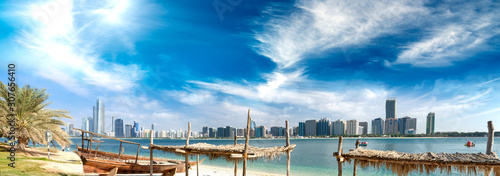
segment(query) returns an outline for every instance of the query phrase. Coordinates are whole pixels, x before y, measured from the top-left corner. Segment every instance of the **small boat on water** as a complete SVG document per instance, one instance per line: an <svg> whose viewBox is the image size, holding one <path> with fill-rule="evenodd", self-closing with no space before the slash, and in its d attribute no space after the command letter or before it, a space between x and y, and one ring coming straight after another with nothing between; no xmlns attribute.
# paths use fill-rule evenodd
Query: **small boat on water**
<svg viewBox="0 0 500 176"><path fill-rule="evenodd" d="M465 144L463 145L469 147L473 147L476 145L470 141L469 141Z"/></svg>
<svg viewBox="0 0 500 176"><path fill-rule="evenodd" d="M359 146L367 146L368 144L368 142L364 141L366 142L360 142Z"/></svg>

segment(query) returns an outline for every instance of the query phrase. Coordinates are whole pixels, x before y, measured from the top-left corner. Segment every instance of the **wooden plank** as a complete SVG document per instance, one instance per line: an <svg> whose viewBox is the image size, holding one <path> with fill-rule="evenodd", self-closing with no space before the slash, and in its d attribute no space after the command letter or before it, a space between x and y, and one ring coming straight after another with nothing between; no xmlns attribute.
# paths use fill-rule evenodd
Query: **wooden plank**
<svg viewBox="0 0 500 176"><path fill-rule="evenodd" d="M139 152L141 146L139 143L136 156L135 164L137 164Z"/></svg>
<svg viewBox="0 0 500 176"><path fill-rule="evenodd" d="M244 154L231 154L230 157L233 158L244 158ZM247 154L247 158L257 158L257 155L253 154Z"/></svg>
<svg viewBox="0 0 500 176"><path fill-rule="evenodd" d="M92 140L93 142L92 138L93 136L91 133L91 138L89 142L90 142L89 147L90 145L90 149L89 152L88 150L89 154L91 154L92 146Z"/></svg>
<svg viewBox="0 0 500 176"><path fill-rule="evenodd" d="M243 158L244 156L243 165L243 176L246 176L247 158L249 138L250 125L251 121L250 113L250 109L248 109L247 125L245 137L245 144Z"/></svg>
<svg viewBox="0 0 500 176"><path fill-rule="evenodd" d="M100 143L100 142L98 142L98 145L97 145L94 157L98 156L97 155L97 153Z"/></svg>
<svg viewBox="0 0 500 176"><path fill-rule="evenodd" d="M116 176L118 171L118 168L117 167L113 169L108 173L108 176Z"/></svg>

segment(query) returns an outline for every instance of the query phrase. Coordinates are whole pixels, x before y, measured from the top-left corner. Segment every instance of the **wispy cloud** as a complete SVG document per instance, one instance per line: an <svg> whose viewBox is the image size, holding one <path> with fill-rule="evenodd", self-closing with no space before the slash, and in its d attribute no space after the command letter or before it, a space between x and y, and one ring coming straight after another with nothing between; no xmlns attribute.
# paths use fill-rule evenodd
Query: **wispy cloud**
<svg viewBox="0 0 500 176"><path fill-rule="evenodd" d="M281 68L289 67L308 56L317 54L329 49L348 47L367 44L373 38L386 34L397 32L400 27L405 24L412 24L413 20L427 13L421 1L358 1L354 2L350 1L325 0L323 1L299 1L295 4L298 9L294 13L283 16L273 14L272 9L269 15L270 19L264 23L263 30L256 33L255 37L260 43L256 48L258 53L269 58Z"/></svg>

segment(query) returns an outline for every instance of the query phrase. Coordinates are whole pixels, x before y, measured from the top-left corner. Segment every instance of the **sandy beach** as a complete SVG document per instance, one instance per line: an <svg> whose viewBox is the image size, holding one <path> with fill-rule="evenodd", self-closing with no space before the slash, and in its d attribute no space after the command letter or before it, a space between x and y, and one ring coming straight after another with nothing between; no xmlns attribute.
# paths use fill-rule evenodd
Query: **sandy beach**
<svg viewBox="0 0 500 176"><path fill-rule="evenodd" d="M200 176L233 176L234 174L234 168L217 167L213 166L201 165L199 167L199 172ZM261 172L251 171L247 171L247 175L252 176L280 176L282 175ZM192 175L196 175L197 171L197 167L191 167L193 168L189 170L189 174ZM242 168L238 166L238 175L242 175ZM183 173L178 173L175 175L183 175Z"/></svg>

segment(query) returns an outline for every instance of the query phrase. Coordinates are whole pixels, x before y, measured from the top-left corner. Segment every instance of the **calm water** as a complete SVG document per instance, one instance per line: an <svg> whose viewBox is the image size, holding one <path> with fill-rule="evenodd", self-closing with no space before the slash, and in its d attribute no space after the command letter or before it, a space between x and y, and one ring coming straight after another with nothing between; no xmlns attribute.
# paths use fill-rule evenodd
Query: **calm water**
<svg viewBox="0 0 500 176"><path fill-rule="evenodd" d="M400 152L415 153L433 152L436 153L442 152L453 153L457 152L466 153L472 153L485 152L487 138L401 138L374 138L370 139L358 138L362 141L366 141L370 144L365 148L379 150L391 150ZM291 154L291 169L292 175L338 175L336 158L332 156L337 150L338 142L338 138L333 138L329 139L291 139L291 143L296 145L295 149ZM286 174L286 154L279 158L269 161L261 159L255 162L248 162L249 170L282 174ZM265 147L282 146L286 144L284 139L265 139L261 140L250 140L250 145L258 147ZM378 169L373 168L363 169L358 166L357 171L357 175L396 175L384 168ZM120 142L108 139L100 139L106 142L101 143L99 147L100 151L118 152ZM226 162L225 160L207 160L202 163L205 165L234 168L234 164ZM186 140L159 139L155 139L153 143L161 145L184 145ZM190 140L191 144L202 142L217 145L221 145L234 144L234 140L196 140ZM344 139L343 150L347 151L354 148L356 139ZM123 144L126 154L136 155L137 145ZM352 175L353 169L353 163L343 163L343 175ZM164 157L178 159L185 159L183 157L177 156L159 151L155 151L155 157ZM130 141L140 143L145 146L149 145L149 139L126 139ZM464 147L466 139L476 143L476 147ZM76 148L76 143L81 144L81 138L73 138L72 150ZM149 150L141 149L139 155L149 156ZM494 151L500 151L500 144L497 143L494 147ZM430 175L447 175L449 174L437 172ZM451 175L464 175L455 171ZM239 140L238 143L244 143L244 140ZM495 141L500 141L500 138L496 138ZM414 173L410 175L418 175L420 174ZM196 157L191 158L196 160ZM237 165L242 167L242 164ZM204 157L200 156L200 159Z"/></svg>

